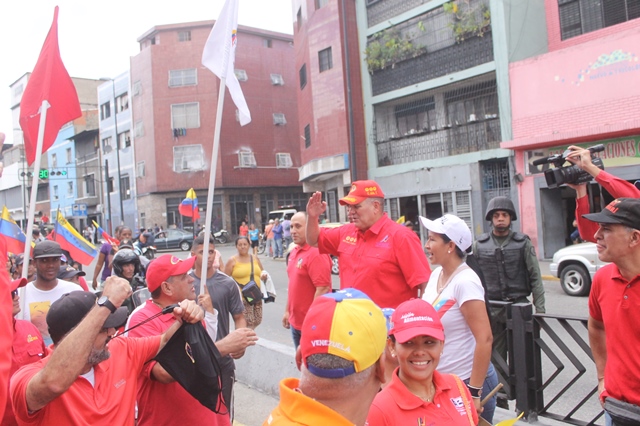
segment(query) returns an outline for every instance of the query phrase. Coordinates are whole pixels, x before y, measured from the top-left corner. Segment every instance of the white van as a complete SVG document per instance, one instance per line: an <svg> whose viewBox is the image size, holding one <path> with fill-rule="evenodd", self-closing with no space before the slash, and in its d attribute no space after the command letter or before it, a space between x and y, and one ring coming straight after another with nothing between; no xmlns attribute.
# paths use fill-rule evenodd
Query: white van
<svg viewBox="0 0 640 426"><path fill-rule="evenodd" d="M268 216L268 220L274 219L275 220L276 218L280 220L281 223L284 219L291 219L292 216L296 213L297 213L297 210L293 208L286 208L288 209L283 209L271 211Z"/></svg>

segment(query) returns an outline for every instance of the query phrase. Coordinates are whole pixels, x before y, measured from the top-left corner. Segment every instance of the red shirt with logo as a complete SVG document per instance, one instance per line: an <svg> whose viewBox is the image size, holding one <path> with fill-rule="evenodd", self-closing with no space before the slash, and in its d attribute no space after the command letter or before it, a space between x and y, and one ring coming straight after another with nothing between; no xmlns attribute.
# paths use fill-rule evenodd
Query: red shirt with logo
<svg viewBox="0 0 640 426"><path fill-rule="evenodd" d="M331 259L329 255L324 254L320 254L318 249L307 244L294 248L289 257L287 268L287 272L289 280L288 292L287 309L289 313L289 322L295 329L300 330L305 317L314 299L315 292L317 287L331 287L332 283L331 276Z"/></svg>
<svg viewBox="0 0 640 426"><path fill-rule="evenodd" d="M14 320L13 330L14 330L12 349L12 362L10 372L12 376L20 367L39 361L48 353L42 337L39 331L35 325L29 321L23 320ZM10 426L17 425L11 404L11 399L6 397L6 404L5 413L1 423L2 426ZM7 382L7 391L10 385Z"/></svg>
<svg viewBox="0 0 640 426"><path fill-rule="evenodd" d="M11 381L11 391L14 412L21 425L134 425L134 414L137 380L144 363L157 354L160 344L160 335L142 339L133 339L122 337L111 340L108 346L111 355L109 359L94 366L94 387L85 377L78 377L68 390L41 409L30 415L27 408L26 393L28 383L48 362L50 356L38 362L27 365L16 372Z"/></svg>
<svg viewBox="0 0 640 426"><path fill-rule="evenodd" d="M399 425L436 426L440 425L445 426L467 426L471 424L469 417L470 412L474 424L478 423L477 413L473 405L471 396L465 384L460 381L461 387L459 387L455 376L434 372L433 379L436 389L433 402L424 401L409 391L399 378L397 368L393 374L391 383L377 394L370 408L366 425L371 426L390 426ZM464 398L460 392L460 388L465 392Z"/></svg>
<svg viewBox="0 0 640 426"><path fill-rule="evenodd" d="M335 228L320 228L318 246L320 253L327 253L338 256L340 268L340 289L352 287L363 291L381 308L395 308L401 303L417 296L417 286L428 282L431 272L427 259L417 235L408 228L394 222L386 214L365 232L360 231L351 223Z"/></svg>
<svg viewBox="0 0 640 426"><path fill-rule="evenodd" d="M594 277L589 298L589 315L594 319L604 323L606 340L606 348L607 356L604 375L605 391L601 397L608 396L634 404L640 405L640 342L640 334L638 327L640 320L640 274L630 281L622 277L617 266L612 263L601 268Z"/></svg>
<svg viewBox="0 0 640 426"><path fill-rule="evenodd" d="M216 414L203 405L183 388L178 382L163 384L151 378L152 369L155 365L156 361L151 361L145 367L141 374L137 393L138 413L138 426L153 425L151 426L175 425L178 418L180 424L189 425L230 426L230 415L223 409L226 414ZM158 336L165 332L176 320L172 314L166 314L152 320L130 331L129 336ZM128 322L127 327L135 326L150 317L161 312L161 308L154 304L152 300L148 300L145 305L133 312Z"/></svg>

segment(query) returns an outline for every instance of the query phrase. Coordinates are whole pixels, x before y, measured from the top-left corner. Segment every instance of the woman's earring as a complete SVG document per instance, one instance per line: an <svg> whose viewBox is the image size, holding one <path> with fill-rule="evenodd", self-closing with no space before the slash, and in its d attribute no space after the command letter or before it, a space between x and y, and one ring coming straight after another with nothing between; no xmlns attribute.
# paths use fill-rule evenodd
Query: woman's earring
<svg viewBox="0 0 640 426"><path fill-rule="evenodd" d="M449 255L451 252L451 250L448 250Z"/></svg>

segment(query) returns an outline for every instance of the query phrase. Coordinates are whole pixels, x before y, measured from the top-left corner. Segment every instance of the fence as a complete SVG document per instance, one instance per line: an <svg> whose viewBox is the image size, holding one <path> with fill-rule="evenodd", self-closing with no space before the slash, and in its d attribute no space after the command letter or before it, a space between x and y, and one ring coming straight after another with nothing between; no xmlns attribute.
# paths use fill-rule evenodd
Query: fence
<svg viewBox="0 0 640 426"><path fill-rule="evenodd" d="M538 416L550 418L574 425L604 425L603 411L597 397L597 382L593 358L588 342L587 319L533 313L531 304L513 304L506 302L491 302L491 309L498 328L503 330L494 334L494 343L502 338L506 339L508 351L507 360L500 354L495 345L492 359L504 388L507 398L516 400L516 411L523 411L528 421L536 421Z"/></svg>

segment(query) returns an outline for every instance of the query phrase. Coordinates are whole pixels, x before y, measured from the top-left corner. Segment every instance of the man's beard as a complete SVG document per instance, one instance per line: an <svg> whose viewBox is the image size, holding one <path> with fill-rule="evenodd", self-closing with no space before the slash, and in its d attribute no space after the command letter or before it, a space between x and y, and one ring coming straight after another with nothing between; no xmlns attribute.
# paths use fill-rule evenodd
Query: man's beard
<svg viewBox="0 0 640 426"><path fill-rule="evenodd" d="M110 358L110 352L105 348L101 350L93 349L92 350L87 361L90 365L94 366Z"/></svg>

